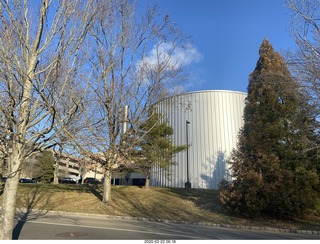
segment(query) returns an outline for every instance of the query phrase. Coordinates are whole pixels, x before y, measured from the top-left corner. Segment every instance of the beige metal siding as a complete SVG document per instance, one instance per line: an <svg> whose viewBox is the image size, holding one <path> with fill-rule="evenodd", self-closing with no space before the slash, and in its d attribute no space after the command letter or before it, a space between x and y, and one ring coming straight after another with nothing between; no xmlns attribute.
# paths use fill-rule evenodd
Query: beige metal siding
<svg viewBox="0 0 320 244"><path fill-rule="evenodd" d="M187 93L169 98L160 102L158 108L160 113L164 114L168 122L174 128L173 142L176 146L186 144L186 119L191 123L188 126L189 156L189 178L193 188L217 189L220 181L224 178L228 178L230 173L226 162L231 152L236 146L238 133L243 123L243 111L245 102L246 94L241 92L212 90ZM155 167L152 172L151 179L151 184L155 186L183 187L187 179L187 150L176 155L175 160L178 164L165 171Z"/></svg>

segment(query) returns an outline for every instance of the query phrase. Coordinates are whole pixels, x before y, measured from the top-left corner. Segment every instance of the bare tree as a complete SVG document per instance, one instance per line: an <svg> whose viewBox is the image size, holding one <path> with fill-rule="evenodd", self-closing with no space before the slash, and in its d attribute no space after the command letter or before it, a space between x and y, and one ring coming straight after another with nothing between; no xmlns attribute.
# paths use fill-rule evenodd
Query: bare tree
<svg viewBox="0 0 320 244"><path fill-rule="evenodd" d="M12 239L12 234L17 191L21 168L24 163L33 153L49 148L59 141L59 137L65 126L70 124L79 110L80 94L84 94L83 90L85 86L82 78L81 69L84 65L84 54L81 49L94 17L94 6L90 2L74 1L56 1L44 0L40 1L16 0L9 1L3 0L0 3L0 136L0 154L8 161L6 176L8 177L4 188L0 221L1 225L0 232L0 239Z"/></svg>
<svg viewBox="0 0 320 244"><path fill-rule="evenodd" d="M41 166L40 162L37 160L35 155L32 155L34 156L28 158L23 164L21 167L21 177L24 178L35 178L39 176L42 173Z"/></svg>
<svg viewBox="0 0 320 244"><path fill-rule="evenodd" d="M125 167L136 161L130 155L130 151L137 146L140 137L138 128L148 115L149 109L158 101L174 93L179 84L186 78L179 55L174 55L178 48L184 49L178 46L183 37L176 27L170 20L169 16L159 17L157 6L149 7L141 17L136 14L135 5L132 1L123 1L115 0L106 8L101 7L93 29L90 33L90 52L91 72L89 77L91 86L87 95L87 102L83 104L83 115L82 122L87 126L83 126L84 130L77 134L69 135L74 138L80 151L87 157L100 164L104 169L104 184L103 203L111 201L111 181L112 173L116 171L121 167ZM128 109L127 117L124 109Z"/></svg>
<svg viewBox="0 0 320 244"><path fill-rule="evenodd" d="M0 157L6 160L6 172L7 179L4 189L0 219L1 224L0 239L12 239L12 233L17 190L22 166L34 153L56 146L60 152L67 143L74 141L79 151L86 157L100 164L105 168L105 186L103 202L109 202L111 194L111 173L122 165L127 165L133 162L129 153L139 139L137 129L142 121L146 119L149 108L157 101L173 93L181 81L185 78L181 63L188 59L178 55L176 51L183 50L178 45L182 37L168 16L160 17L156 7L148 8L144 16L140 17L135 14L135 4L127 0L93 1L42 0L36 1L0 0ZM129 108L128 116L124 118L124 106ZM128 125L126 131L122 129L123 124Z"/></svg>
<svg viewBox="0 0 320 244"><path fill-rule="evenodd" d="M301 82L303 87L306 89L314 105L319 109L320 107L320 0L287 0L286 3L292 14L290 26L292 35L297 45L297 51L290 54L288 62L293 72ZM318 116L320 115L320 111L318 110Z"/></svg>

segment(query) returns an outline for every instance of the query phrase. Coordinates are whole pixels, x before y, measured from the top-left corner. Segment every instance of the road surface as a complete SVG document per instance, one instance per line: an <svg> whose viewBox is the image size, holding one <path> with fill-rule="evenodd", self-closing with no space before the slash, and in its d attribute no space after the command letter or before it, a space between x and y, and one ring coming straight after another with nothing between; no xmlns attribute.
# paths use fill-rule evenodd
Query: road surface
<svg viewBox="0 0 320 244"><path fill-rule="evenodd" d="M200 225L180 224L157 222L118 219L102 217L97 217L74 215L62 215L45 213L47 214L27 215L21 217L22 221L16 222L16 226L14 230L14 239L23 240L112 240L150 240L143 242L153 244L172 243L176 240L262 240L266 239L273 240L286 240L293 239L297 240L316 239L320 239L320 235L308 235L267 231L262 231L205 226Z"/></svg>

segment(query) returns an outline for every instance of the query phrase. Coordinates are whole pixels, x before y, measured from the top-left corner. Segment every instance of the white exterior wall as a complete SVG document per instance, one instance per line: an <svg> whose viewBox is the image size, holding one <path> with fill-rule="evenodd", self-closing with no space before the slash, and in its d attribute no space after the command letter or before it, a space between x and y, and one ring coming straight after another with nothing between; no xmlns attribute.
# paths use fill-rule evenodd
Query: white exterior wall
<svg viewBox="0 0 320 244"><path fill-rule="evenodd" d="M169 98L159 103L159 112L164 115L170 125L174 129L173 142L176 145L182 145L187 144L186 139L186 121L191 122L188 126L188 141L190 146L188 150L189 179L192 188L217 189L220 182L223 178L230 178L230 173L226 161L230 155L231 151L236 147L239 130L243 124L243 112L245 103L246 93L230 91L223 91L213 90L207 91L191 92ZM154 168L151 177L151 185L155 186L176 187L184 187L187 180L187 150L177 154L175 158L176 165L172 166L166 172L160 169Z"/></svg>

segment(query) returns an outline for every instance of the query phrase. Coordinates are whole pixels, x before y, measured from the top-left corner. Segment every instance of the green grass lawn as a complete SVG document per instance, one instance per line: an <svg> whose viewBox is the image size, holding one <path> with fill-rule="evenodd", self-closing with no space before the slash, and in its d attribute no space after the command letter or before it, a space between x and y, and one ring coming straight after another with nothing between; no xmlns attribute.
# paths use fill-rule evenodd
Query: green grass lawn
<svg viewBox="0 0 320 244"><path fill-rule="evenodd" d="M239 225L266 226L272 227L297 229L316 230L320 230L320 216L308 216L303 219L298 219L290 221L285 221L265 219L249 219L231 216L223 212L219 203L218 191L214 190L169 188L151 187L147 190L136 186L112 186L112 201L106 205L101 202L103 189L102 186L95 188L91 186L81 185L68 185L20 184L18 193L17 208L24 208L48 211L58 211L77 212L118 216L144 217L154 219L159 219L175 221L206 222Z"/></svg>

